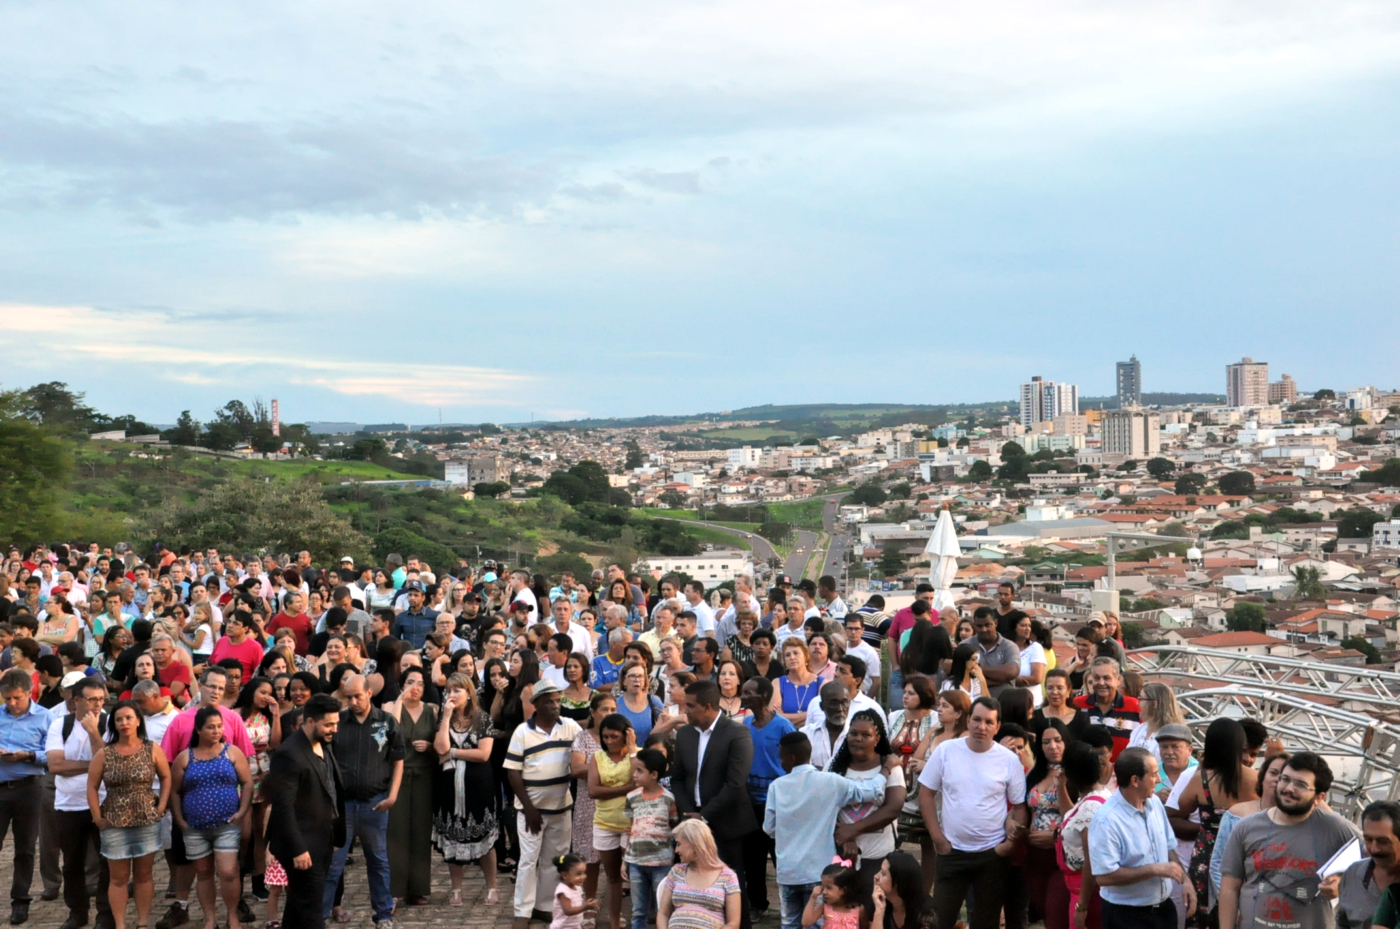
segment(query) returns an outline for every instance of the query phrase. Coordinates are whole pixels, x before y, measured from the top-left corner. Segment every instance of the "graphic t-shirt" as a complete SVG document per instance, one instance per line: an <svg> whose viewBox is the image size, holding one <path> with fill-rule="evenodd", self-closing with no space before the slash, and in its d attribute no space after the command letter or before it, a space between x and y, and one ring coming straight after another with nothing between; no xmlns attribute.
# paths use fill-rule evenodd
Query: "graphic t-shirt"
<svg viewBox="0 0 1400 929"><path fill-rule="evenodd" d="M674 796L664 789L658 797L651 799L644 798L641 788L629 793L625 799L625 816L631 821L630 840L624 858L625 863L647 866L670 866L674 858L670 820L676 808Z"/></svg>
<svg viewBox="0 0 1400 929"><path fill-rule="evenodd" d="M1222 875L1242 879L1239 904L1241 929L1329 929L1334 923L1332 902L1318 895L1318 868L1358 835L1356 828L1341 816L1317 809L1302 823L1281 825L1274 822L1267 811L1247 816L1236 825L1227 842L1222 863Z"/></svg>

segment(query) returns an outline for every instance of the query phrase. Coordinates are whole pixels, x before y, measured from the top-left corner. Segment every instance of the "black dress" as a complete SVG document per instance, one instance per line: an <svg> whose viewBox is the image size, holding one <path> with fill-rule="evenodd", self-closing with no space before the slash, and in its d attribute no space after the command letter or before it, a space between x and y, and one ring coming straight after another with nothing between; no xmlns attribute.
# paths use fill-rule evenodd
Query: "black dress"
<svg viewBox="0 0 1400 929"><path fill-rule="evenodd" d="M457 759L441 763L434 784L433 845L448 863L467 864L481 859L493 849L499 834L498 805L495 801L496 783L490 760L474 762ZM487 714L478 710L465 731L448 726L452 749L475 749L483 738L493 737L500 741Z"/></svg>

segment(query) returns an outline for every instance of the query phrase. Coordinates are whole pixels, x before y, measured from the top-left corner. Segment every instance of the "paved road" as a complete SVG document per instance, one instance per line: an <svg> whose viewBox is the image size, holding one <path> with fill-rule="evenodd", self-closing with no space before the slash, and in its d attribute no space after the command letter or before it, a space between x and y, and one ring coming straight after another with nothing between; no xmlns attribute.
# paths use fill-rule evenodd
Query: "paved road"
<svg viewBox="0 0 1400 929"><path fill-rule="evenodd" d="M784 566L783 572L793 579L794 584L801 580L819 537L819 533L802 530L794 530L794 538L793 549Z"/></svg>
<svg viewBox="0 0 1400 929"><path fill-rule="evenodd" d="M825 529L831 536L829 547L824 557L825 562L819 574L833 576L841 584L847 556L852 544L852 537L844 533L845 526L838 521L840 501L847 494L843 493L828 496L823 510L823 524Z"/></svg>
<svg viewBox="0 0 1400 929"><path fill-rule="evenodd" d="M688 525L699 526L725 533L747 540L751 546L756 562L766 564L770 558L775 557L777 553L767 540L758 535L709 522L661 516L656 516L651 518L665 519Z"/></svg>

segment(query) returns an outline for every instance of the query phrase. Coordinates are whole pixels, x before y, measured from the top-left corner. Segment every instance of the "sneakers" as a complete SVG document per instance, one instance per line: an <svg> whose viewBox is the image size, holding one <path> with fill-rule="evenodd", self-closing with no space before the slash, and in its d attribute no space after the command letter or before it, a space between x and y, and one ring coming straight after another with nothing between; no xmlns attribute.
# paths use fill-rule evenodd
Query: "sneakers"
<svg viewBox="0 0 1400 929"><path fill-rule="evenodd" d="M256 874L252 876L251 884L252 888L252 896L259 902L266 903L269 898L269 893L266 886L264 874Z"/></svg>
<svg viewBox="0 0 1400 929"><path fill-rule="evenodd" d="M237 918L241 924L251 924L255 922L257 918L253 913L246 901L240 898L236 908Z"/></svg>
<svg viewBox="0 0 1400 929"><path fill-rule="evenodd" d="M394 929L394 923L392 919L383 919L374 921L375 929Z"/></svg>
<svg viewBox="0 0 1400 929"><path fill-rule="evenodd" d="M188 905L175 901L171 905L163 918L156 923L156 929L171 929L188 924L190 920Z"/></svg>

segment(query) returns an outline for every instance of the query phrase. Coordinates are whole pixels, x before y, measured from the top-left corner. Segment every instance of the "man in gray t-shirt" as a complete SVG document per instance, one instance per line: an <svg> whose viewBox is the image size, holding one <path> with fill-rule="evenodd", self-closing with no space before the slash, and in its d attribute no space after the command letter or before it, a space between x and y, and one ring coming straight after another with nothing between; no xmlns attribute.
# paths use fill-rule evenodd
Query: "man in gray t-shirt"
<svg viewBox="0 0 1400 929"><path fill-rule="evenodd" d="M1219 926L1243 929L1334 929L1335 917L1331 902L1320 895L1318 869L1359 834L1354 825L1340 816L1317 808L1316 804L1331 786L1332 776L1326 761L1312 752L1298 752L1289 759L1278 781L1277 806L1247 817L1235 826L1223 853L1219 909Z"/></svg>
<svg viewBox="0 0 1400 929"><path fill-rule="evenodd" d="M1020 651L1016 644L998 633L995 611L987 607L980 607L974 614L973 622L976 644L979 650L979 663L990 688L990 696L998 697L1009 687L1013 686L1020 672Z"/></svg>

